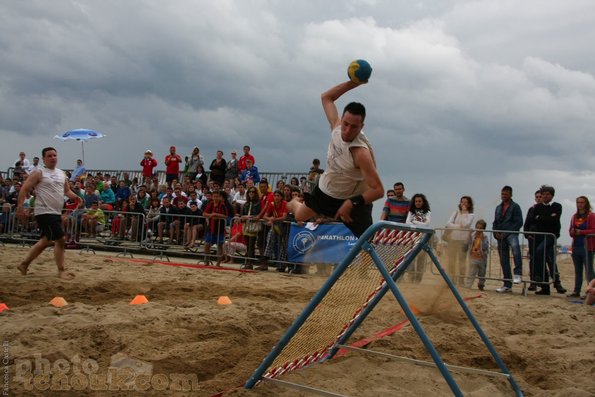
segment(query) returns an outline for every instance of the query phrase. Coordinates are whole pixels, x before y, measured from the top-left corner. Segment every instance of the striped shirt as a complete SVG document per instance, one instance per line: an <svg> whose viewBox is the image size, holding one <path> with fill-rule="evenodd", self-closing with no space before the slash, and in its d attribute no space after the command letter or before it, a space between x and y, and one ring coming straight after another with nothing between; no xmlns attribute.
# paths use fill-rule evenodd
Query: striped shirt
<svg viewBox="0 0 595 397"><path fill-rule="evenodd" d="M386 200L384 205L383 212L387 214L387 220L390 221L400 223L405 223L408 213L410 202L405 196L400 200L391 197Z"/></svg>

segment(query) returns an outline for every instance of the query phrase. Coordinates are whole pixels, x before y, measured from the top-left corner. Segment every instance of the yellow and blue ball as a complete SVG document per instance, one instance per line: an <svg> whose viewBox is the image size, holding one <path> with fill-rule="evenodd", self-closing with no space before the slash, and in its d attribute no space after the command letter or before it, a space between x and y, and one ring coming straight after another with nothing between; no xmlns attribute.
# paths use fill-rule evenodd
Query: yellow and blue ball
<svg viewBox="0 0 595 397"><path fill-rule="evenodd" d="M358 59L351 62L348 67L348 76L353 83L361 84L367 82L370 77L372 72L372 68L368 62L362 59Z"/></svg>

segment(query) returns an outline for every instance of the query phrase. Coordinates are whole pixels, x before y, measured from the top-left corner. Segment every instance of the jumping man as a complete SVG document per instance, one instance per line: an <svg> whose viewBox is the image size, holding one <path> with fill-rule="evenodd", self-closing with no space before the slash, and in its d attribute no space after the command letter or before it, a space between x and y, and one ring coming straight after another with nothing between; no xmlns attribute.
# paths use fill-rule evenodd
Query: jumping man
<svg viewBox="0 0 595 397"><path fill-rule="evenodd" d="M384 196L384 189L377 171L371 146L363 132L365 113L365 108L361 103L351 102L345 107L341 117L334 102L347 92L360 85L351 81L347 81L327 90L321 96L322 106L331 128L331 138L328 148L326 169L319 179L319 183L310 194L305 194L305 205L293 199L288 208L294 213L297 221L306 221L317 215L332 217L343 222L358 238L372 223L372 202Z"/></svg>

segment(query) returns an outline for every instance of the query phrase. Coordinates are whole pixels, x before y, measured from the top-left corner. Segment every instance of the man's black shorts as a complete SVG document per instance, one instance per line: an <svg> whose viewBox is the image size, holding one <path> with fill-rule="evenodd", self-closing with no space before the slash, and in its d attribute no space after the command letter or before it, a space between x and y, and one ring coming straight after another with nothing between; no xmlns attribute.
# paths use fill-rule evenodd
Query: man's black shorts
<svg viewBox="0 0 595 397"><path fill-rule="evenodd" d="M35 216L40 232L41 237L46 237L49 241L53 241L58 240L64 236L64 232L62 226L61 216L54 214L44 214Z"/></svg>
<svg viewBox="0 0 595 397"><path fill-rule="evenodd" d="M337 199L327 195L316 186L311 194L305 193L304 195L305 205L317 213L326 216L334 218L338 210L344 202L344 199ZM373 224L372 217L372 204L368 204L363 206L354 208L351 213L352 223L344 223L357 237L361 236L368 227Z"/></svg>

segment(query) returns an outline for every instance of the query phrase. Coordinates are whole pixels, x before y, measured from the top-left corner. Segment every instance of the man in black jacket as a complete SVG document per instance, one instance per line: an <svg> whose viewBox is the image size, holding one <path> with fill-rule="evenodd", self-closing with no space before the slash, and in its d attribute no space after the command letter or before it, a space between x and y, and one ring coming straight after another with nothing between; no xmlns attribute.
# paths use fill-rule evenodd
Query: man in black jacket
<svg viewBox="0 0 595 397"><path fill-rule="evenodd" d="M535 204L528 209L523 229L524 229L524 235L527 240L527 244L529 261L529 272L531 283L528 289L530 291L536 291L536 286L534 282L534 266L533 262L534 256L535 243L534 239L535 235L529 232L534 232L533 226L530 222L532 221L534 209L537 204L541 203L541 191L539 188L534 194Z"/></svg>
<svg viewBox="0 0 595 397"><path fill-rule="evenodd" d="M548 283L550 275L554 281L554 286L557 292L562 294L567 291L562 286L560 280L560 276L555 263L555 247L557 238L560 236L561 225L560 221L562 210L561 204L552 201L555 194L555 190L552 186L543 185L540 189L542 198L542 202L535 205L531 218L527 220L533 231L547 234L535 234L535 247L533 251L534 278L537 283ZM550 295L550 288L549 284L542 284L542 288L535 294L544 295ZM545 266L547 257L548 267Z"/></svg>
<svg viewBox="0 0 595 397"><path fill-rule="evenodd" d="M504 285L496 290L500 293L511 292L513 279L515 284L521 283L522 269L522 257L519 242L519 237L518 232L523 225L523 218L520 206L512 200L512 187L508 186L504 186L501 191L501 203L496 207L493 225L494 235L498 242L498 248L504 280ZM512 249L514 264L514 279L511 273L510 258L510 250Z"/></svg>

